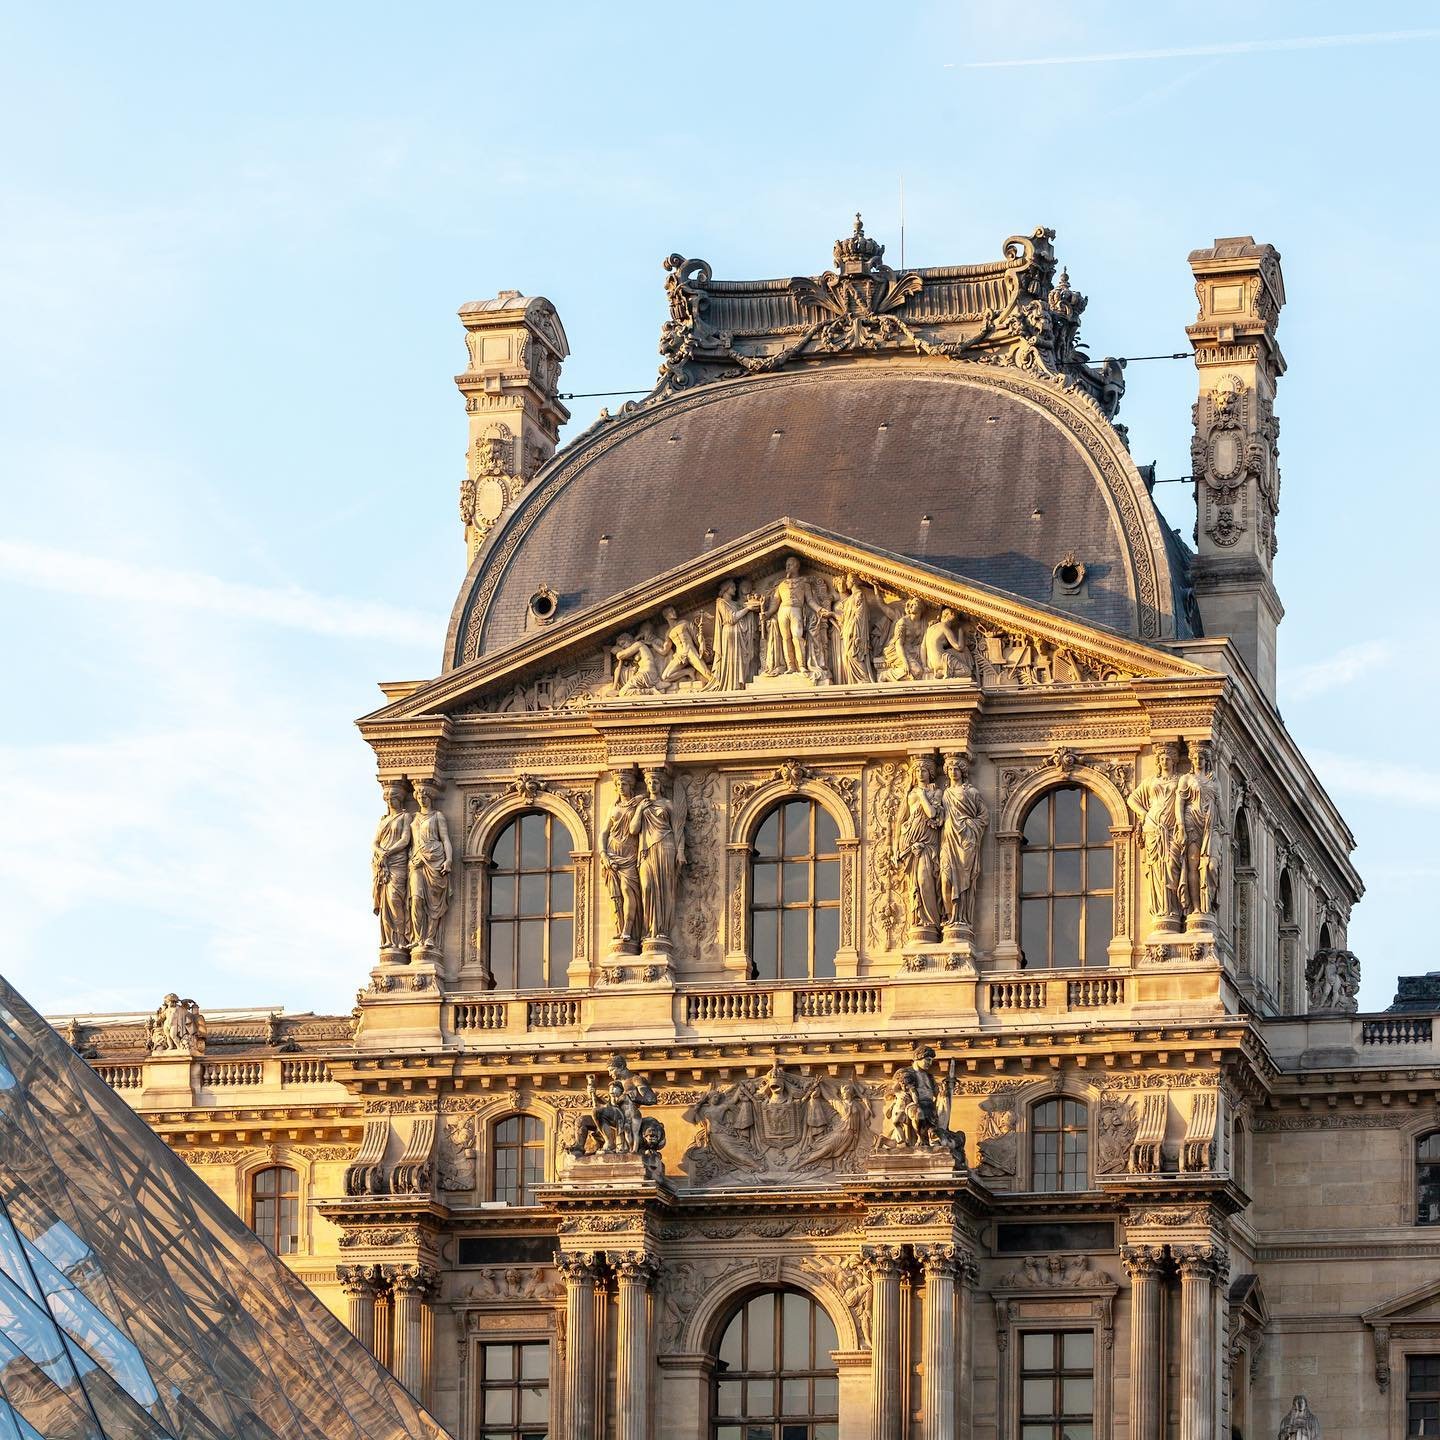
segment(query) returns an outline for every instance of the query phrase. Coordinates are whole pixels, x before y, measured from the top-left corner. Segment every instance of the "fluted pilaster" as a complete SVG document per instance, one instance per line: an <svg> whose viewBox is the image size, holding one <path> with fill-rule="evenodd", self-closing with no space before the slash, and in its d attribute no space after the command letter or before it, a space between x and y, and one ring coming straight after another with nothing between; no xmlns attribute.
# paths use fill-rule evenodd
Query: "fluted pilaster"
<svg viewBox="0 0 1440 1440"><path fill-rule="evenodd" d="M862 1253L870 1271L872 1283L872 1434L875 1440L900 1440L903 1400L900 1343L900 1301L901 1257L897 1246L865 1247Z"/></svg>
<svg viewBox="0 0 1440 1440"><path fill-rule="evenodd" d="M1214 1287L1218 1279L1228 1274L1228 1257L1221 1246L1206 1244L1173 1246L1174 1257L1181 1277L1181 1322L1179 1440L1216 1440L1216 1398L1215 1385L1217 1370Z"/></svg>
<svg viewBox="0 0 1440 1440"><path fill-rule="evenodd" d="M921 1417L920 1440L956 1440L957 1353L956 1283L961 1270L961 1258L952 1244L915 1247L916 1258L923 1268L925 1283L923 1311Z"/></svg>
<svg viewBox="0 0 1440 1440"><path fill-rule="evenodd" d="M594 1252L556 1254L556 1265L566 1284L566 1352L563 1385L566 1436L571 1440L598 1440L600 1429L597 1423L596 1402L596 1376L597 1354L595 1323L596 1286L600 1271L600 1257Z"/></svg>
<svg viewBox="0 0 1440 1440"><path fill-rule="evenodd" d="M654 1259L640 1252L611 1254L611 1263L617 1277L618 1305L616 1420L616 1440L647 1440L650 1417L649 1384L652 1355L649 1296L660 1267Z"/></svg>
<svg viewBox="0 0 1440 1440"><path fill-rule="evenodd" d="M1164 1255L1164 1246L1123 1246L1121 1258L1130 1279L1130 1440L1162 1440L1163 1414L1163 1353L1164 1295L1162 1270Z"/></svg>
<svg viewBox="0 0 1440 1440"><path fill-rule="evenodd" d="M426 1381L424 1346L424 1306L436 1280L434 1274L415 1264L395 1267L391 1278L393 1371L400 1382L416 1399L422 1399Z"/></svg>
<svg viewBox="0 0 1440 1440"><path fill-rule="evenodd" d="M372 1353L376 1353L376 1301L381 1277L379 1267L371 1265L348 1265L337 1267L337 1274L348 1302L348 1326L355 1338Z"/></svg>

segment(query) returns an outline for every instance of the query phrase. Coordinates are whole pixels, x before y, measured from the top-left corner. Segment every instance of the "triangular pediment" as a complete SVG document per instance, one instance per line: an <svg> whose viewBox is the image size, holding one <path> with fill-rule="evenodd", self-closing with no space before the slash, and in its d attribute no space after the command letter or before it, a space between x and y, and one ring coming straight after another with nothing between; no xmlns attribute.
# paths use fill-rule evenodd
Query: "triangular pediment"
<svg viewBox="0 0 1440 1440"><path fill-rule="evenodd" d="M1369 1325L1394 1326L1399 1325L1440 1323L1440 1279L1363 1312L1362 1319Z"/></svg>
<svg viewBox="0 0 1440 1440"><path fill-rule="evenodd" d="M1212 673L1173 654L1086 624L1073 616L794 520L783 519L722 546L571 617L548 624L537 616L532 636L407 692L367 720L401 720L423 715L571 710L618 704L668 704L687 696L804 693L841 687L956 686L989 692L1126 684L1138 679L1183 679Z"/></svg>

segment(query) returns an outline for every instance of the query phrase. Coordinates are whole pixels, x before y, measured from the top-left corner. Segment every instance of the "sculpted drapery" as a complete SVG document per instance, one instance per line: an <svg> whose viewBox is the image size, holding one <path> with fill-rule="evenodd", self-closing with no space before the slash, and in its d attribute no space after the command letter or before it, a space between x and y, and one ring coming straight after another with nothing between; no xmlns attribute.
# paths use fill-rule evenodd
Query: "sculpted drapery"
<svg viewBox="0 0 1440 1440"><path fill-rule="evenodd" d="M913 761L911 767L911 786L903 803L893 847L894 861L905 877L911 939L938 941L941 918L939 871L940 831L942 823L942 793L936 781L934 759L925 755Z"/></svg>
<svg viewBox="0 0 1440 1440"><path fill-rule="evenodd" d="M668 946L672 935L678 895L680 870L685 862L683 793L678 786L672 791L673 798L665 793L665 773L653 768L645 773L646 796L637 803L630 822L630 832L638 839L638 873L644 934L647 945Z"/></svg>
<svg viewBox="0 0 1440 1440"><path fill-rule="evenodd" d="M615 921L615 946L621 953L638 953L642 919L642 906L637 834L632 830L632 822L640 802L636 795L636 775L632 769L617 772L615 779L618 795L601 838L601 862L611 897Z"/></svg>
<svg viewBox="0 0 1440 1440"><path fill-rule="evenodd" d="M1173 930L1179 927L1179 887L1182 866L1183 842L1178 816L1174 745L1162 744L1155 751L1156 776L1137 785L1128 798L1129 807L1139 819L1142 844L1142 862L1151 914L1158 930Z"/></svg>
<svg viewBox="0 0 1440 1440"><path fill-rule="evenodd" d="M409 871L411 943L416 951L435 952L439 947L439 931L450 900L453 854L445 816L433 807L440 787L437 781L422 778L413 785L418 812L411 822Z"/></svg>
<svg viewBox="0 0 1440 1440"><path fill-rule="evenodd" d="M760 597L752 594L743 599L738 598L738 583L730 579L723 584L716 599L713 636L714 660L712 676L708 688L723 691L743 689L754 676L759 664L758 613L764 603Z"/></svg>
<svg viewBox="0 0 1440 1440"><path fill-rule="evenodd" d="M411 842L411 817L406 807L406 786L400 780L382 782L387 809L378 826L372 846L372 894L373 910L380 922L380 942L382 951L393 954L402 954L408 950L410 939L408 860Z"/></svg>
<svg viewBox="0 0 1440 1440"><path fill-rule="evenodd" d="M940 867L941 906L947 932L962 932L973 927L975 898L982 840L989 823L989 813L977 787L969 782L970 756L955 751L945 756L945 771L948 783L943 792Z"/></svg>

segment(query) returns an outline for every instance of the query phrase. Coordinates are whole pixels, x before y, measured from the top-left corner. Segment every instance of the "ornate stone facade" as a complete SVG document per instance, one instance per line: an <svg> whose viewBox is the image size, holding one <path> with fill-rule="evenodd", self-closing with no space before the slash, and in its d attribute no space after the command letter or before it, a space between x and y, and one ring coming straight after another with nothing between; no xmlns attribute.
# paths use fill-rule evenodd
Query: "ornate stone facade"
<svg viewBox="0 0 1440 1440"><path fill-rule="evenodd" d="M461 1440L480 1435L501 1366L524 1350L552 1437L697 1440L745 1400L723 1378L745 1367L724 1336L738 1309L779 1291L819 1308L803 1415L842 1440L1013 1440L1041 1416L1035 1381L1063 1369L1088 1378L1089 1407L1068 1422L1140 1440L1306 1432L1290 1412L1302 1387L1334 1435L1388 1437L1409 1355L1440 1350L1413 1268L1440 1255L1417 1222L1418 1146L1432 1129L1440 1072L1428 1013L1358 1016L1346 923L1361 890L1348 831L1274 711L1262 611L1274 538L1278 255L1246 240L1197 253L1195 470L1201 481L1199 620L1116 422L1122 370L1079 349L1082 310L1044 228L1006 242L996 264L896 272L858 224L820 277L721 283L703 261L669 258L661 378L652 396L584 432L553 459L564 334L547 303L511 295L465 309L472 458L464 519L473 564L455 611L449 668L364 718L387 802L372 844L377 946L351 1018L207 1017L172 995L154 1018L70 1020L67 1036L228 1201L257 1222L255 1176L280 1169L303 1198L288 1259ZM1029 527L985 542L1018 556L1009 587L972 573L940 510L916 507L903 544L872 517L852 535L791 510L707 448L691 462L694 543L676 559L644 476L729 412L737 447L758 421L776 457L796 432L820 456L812 402L824 390L862 408L893 511L927 492L917 454L928 426L968 426L954 448L1056 446L1052 464L1015 464L1026 508L1072 516L1074 533L1041 553ZM647 533L606 529L581 559L571 496L601 464L630 464ZM708 516L747 484L747 522L721 529ZM868 448L847 455L856 507L873 483ZM954 479L956 501L979 536L986 502Z"/></svg>

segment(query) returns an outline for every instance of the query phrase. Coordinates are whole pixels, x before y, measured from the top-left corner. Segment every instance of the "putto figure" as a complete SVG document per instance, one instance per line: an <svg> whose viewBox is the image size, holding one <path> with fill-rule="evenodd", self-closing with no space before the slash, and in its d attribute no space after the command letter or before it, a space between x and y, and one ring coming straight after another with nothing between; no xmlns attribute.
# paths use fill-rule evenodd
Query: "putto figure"
<svg viewBox="0 0 1440 1440"><path fill-rule="evenodd" d="M1174 932L1180 928L1179 884L1181 877L1183 842L1178 816L1174 745L1164 744L1155 747L1156 776L1140 783L1127 797L1129 808L1137 816L1142 842L1142 860L1151 914L1157 931Z"/></svg>
<svg viewBox="0 0 1440 1440"><path fill-rule="evenodd" d="M204 1018L195 1000L181 998L173 992L166 995L148 1023L147 1050L150 1055L169 1055L196 1056L205 1052L206 1028Z"/></svg>
<svg viewBox="0 0 1440 1440"><path fill-rule="evenodd" d="M804 675L819 681L827 681L831 678L826 670L818 674L811 664L810 618L829 619L834 613L823 603L816 581L801 574L800 560L792 555L785 560L784 573L764 602L761 618L766 622L765 675Z"/></svg>
<svg viewBox="0 0 1440 1440"><path fill-rule="evenodd" d="M964 752L950 752L943 758L947 784L942 795L942 824L939 868L941 901L945 938L952 940L969 938L973 933L974 909L982 841L989 823L989 813L977 787L969 781L971 758Z"/></svg>
<svg viewBox="0 0 1440 1440"><path fill-rule="evenodd" d="M936 1053L932 1046L921 1046L916 1049L912 1063L895 1072L886 1109L886 1120L889 1127L888 1139L895 1147L913 1150L947 1150L963 1160L965 1141L963 1133L951 1130L948 1125L948 1112L954 1086L953 1072L940 1081L935 1075Z"/></svg>
<svg viewBox="0 0 1440 1440"><path fill-rule="evenodd" d="M381 781L387 809L378 826L372 848L372 908L380 923L381 955L391 960L407 960L410 943L408 865L411 835L411 816L406 807L407 792L403 780Z"/></svg>
<svg viewBox="0 0 1440 1440"><path fill-rule="evenodd" d="M440 930L450 900L453 853L445 816L433 807L440 788L439 781L427 777L412 782L418 811L412 822L409 870L411 943L413 958L430 957L438 953Z"/></svg>
<svg viewBox="0 0 1440 1440"><path fill-rule="evenodd" d="M666 795L666 772L662 769L648 769L645 773L646 796L639 801L631 816L630 833L637 838L638 872L645 948L664 950L670 947L678 896L680 872L685 862L686 800L684 786L677 781Z"/></svg>
<svg viewBox="0 0 1440 1440"><path fill-rule="evenodd" d="M905 876L910 939L921 942L934 942L940 939L941 913L939 869L942 792L936 781L935 762L930 756L921 756L911 762L911 784L902 806L896 812L897 822L892 844L893 859L897 870Z"/></svg>
<svg viewBox="0 0 1440 1440"><path fill-rule="evenodd" d="M614 947L619 954L639 954L641 929L641 892L638 858L638 839L631 825L640 802L637 796L637 777L633 769L616 772L615 779L618 796L601 838L601 863L610 892L615 920Z"/></svg>

